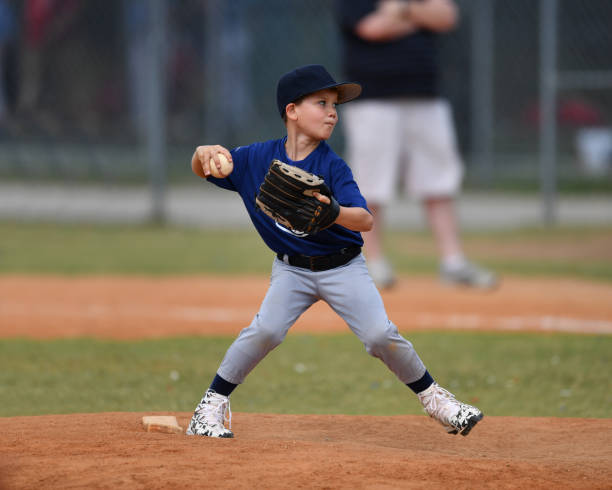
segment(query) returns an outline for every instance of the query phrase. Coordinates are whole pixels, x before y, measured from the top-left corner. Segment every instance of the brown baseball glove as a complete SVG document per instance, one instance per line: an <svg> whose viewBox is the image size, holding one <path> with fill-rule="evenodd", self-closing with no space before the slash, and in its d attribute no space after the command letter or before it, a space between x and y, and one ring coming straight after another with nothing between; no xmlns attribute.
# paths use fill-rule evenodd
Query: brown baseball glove
<svg viewBox="0 0 612 490"><path fill-rule="evenodd" d="M280 224L293 231L308 234L315 234L327 228L333 224L339 215L340 207L330 190L321 177L275 159L271 164L256 198L256 204L264 213ZM322 202L313 195L316 191L330 200L329 204Z"/></svg>

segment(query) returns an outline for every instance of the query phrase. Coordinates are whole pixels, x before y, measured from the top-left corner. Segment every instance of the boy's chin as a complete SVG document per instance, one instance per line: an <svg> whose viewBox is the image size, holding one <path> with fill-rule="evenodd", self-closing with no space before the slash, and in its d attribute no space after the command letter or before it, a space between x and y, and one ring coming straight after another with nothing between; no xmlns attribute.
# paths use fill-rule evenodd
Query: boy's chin
<svg viewBox="0 0 612 490"><path fill-rule="evenodd" d="M322 140L326 140L330 138L333 133L333 129L331 130L323 133L320 139Z"/></svg>
<svg viewBox="0 0 612 490"><path fill-rule="evenodd" d="M333 133L334 128L330 129L332 130L319 130L318 132L314 131L308 133L308 136L313 139L324 141L330 138Z"/></svg>

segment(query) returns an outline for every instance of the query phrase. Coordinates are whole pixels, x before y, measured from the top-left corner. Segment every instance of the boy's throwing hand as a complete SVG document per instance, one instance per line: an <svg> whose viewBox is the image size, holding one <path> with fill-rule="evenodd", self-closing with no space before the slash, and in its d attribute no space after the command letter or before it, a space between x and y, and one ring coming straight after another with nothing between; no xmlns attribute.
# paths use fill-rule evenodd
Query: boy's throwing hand
<svg viewBox="0 0 612 490"><path fill-rule="evenodd" d="M233 167L233 161L230 152L224 147L220 145L207 145L205 146L198 146L195 151L191 163L192 171L201 178L207 178L212 175L216 177L226 177L232 171L228 169ZM232 167L226 167L219 157L219 155L223 155L231 166ZM211 162L214 162L216 169L211 169Z"/></svg>

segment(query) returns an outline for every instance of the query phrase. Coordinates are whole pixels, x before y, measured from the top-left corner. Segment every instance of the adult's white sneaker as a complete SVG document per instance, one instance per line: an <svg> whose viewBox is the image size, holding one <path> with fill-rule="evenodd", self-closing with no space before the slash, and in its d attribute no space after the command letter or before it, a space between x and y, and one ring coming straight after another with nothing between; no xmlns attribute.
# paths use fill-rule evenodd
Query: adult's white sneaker
<svg viewBox="0 0 612 490"><path fill-rule="evenodd" d="M451 285L466 286L481 289L494 289L498 284L498 279L494 273L483 267L467 261L458 267L441 266L440 271L440 277L443 283Z"/></svg>

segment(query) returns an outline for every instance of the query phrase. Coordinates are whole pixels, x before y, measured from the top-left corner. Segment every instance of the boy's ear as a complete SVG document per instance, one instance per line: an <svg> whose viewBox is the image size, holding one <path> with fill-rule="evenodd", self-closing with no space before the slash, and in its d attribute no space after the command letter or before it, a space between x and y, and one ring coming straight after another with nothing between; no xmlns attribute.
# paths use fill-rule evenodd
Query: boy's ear
<svg viewBox="0 0 612 490"><path fill-rule="evenodd" d="M297 120L296 105L295 103L290 103L286 106L285 110L287 118L288 119L293 120Z"/></svg>

